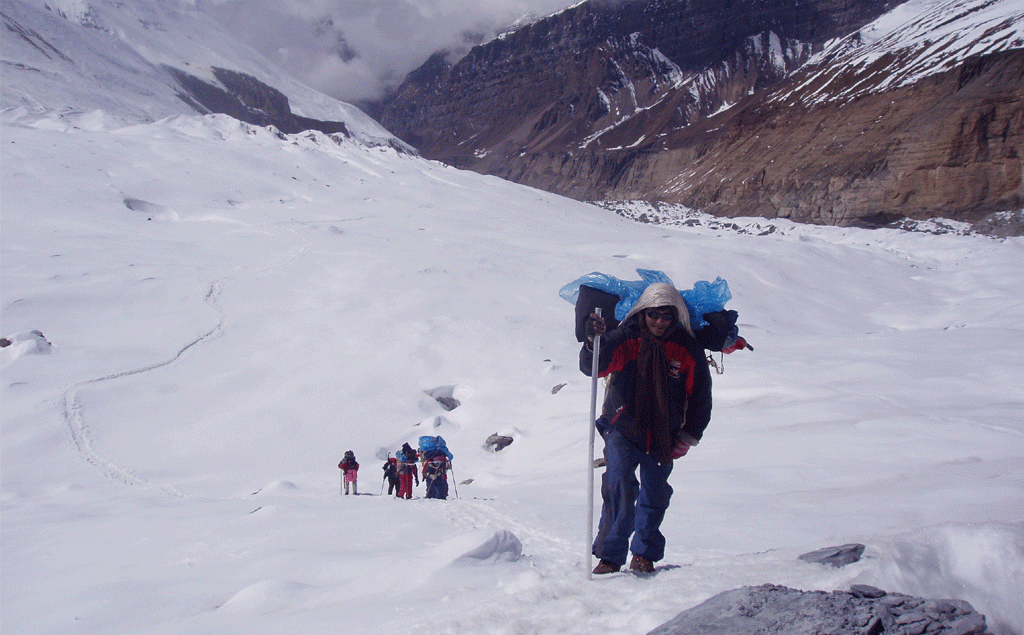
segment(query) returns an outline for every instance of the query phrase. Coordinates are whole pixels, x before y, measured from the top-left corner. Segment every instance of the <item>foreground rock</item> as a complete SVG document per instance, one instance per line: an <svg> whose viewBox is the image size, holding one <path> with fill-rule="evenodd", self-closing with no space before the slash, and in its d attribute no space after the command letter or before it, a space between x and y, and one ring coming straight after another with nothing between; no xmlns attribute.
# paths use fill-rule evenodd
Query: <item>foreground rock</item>
<svg viewBox="0 0 1024 635"><path fill-rule="evenodd" d="M746 587L724 592L687 611L652 631L647 635L816 635L820 634L897 635L983 635L988 633L985 617L977 612L966 602L958 600L930 600L892 593L865 585L853 585L849 591L803 591L776 585L767 584L757 587Z"/></svg>

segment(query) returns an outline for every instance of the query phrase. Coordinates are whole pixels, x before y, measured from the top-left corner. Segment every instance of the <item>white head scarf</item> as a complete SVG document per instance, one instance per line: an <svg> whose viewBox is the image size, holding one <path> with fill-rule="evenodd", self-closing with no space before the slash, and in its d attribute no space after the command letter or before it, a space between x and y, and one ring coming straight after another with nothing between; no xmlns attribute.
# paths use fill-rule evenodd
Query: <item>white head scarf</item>
<svg viewBox="0 0 1024 635"><path fill-rule="evenodd" d="M685 330L691 335L693 334L689 318L689 313L684 301L676 288L669 283L654 283L648 286L623 320L624 322L634 315L645 309L667 306L674 306L680 322Z"/></svg>

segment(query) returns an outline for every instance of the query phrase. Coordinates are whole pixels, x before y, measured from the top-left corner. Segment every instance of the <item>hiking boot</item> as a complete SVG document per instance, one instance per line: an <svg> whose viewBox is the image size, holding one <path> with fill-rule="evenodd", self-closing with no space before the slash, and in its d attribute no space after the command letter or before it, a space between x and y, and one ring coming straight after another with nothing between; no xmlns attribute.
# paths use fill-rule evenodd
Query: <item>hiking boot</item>
<svg viewBox="0 0 1024 635"><path fill-rule="evenodd" d="M592 573L600 575L603 574L614 573L620 571L621 566L607 560L601 559L597 566L594 568Z"/></svg>
<svg viewBox="0 0 1024 635"><path fill-rule="evenodd" d="M654 573L655 571L654 565L652 561L641 556L633 555L629 567L630 570L641 573Z"/></svg>

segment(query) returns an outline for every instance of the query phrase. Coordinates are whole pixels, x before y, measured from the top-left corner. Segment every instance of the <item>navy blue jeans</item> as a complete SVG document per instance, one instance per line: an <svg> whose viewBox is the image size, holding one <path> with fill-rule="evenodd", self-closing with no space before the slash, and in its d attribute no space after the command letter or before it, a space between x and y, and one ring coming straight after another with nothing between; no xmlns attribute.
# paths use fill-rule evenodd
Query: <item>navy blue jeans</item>
<svg viewBox="0 0 1024 635"><path fill-rule="evenodd" d="M598 558L620 565L626 564L628 551L655 562L664 558L665 540L660 528L673 491L667 480L673 469L673 461L660 466L653 456L644 452L628 441L612 427L604 435L606 468L602 477L601 490L603 502L598 531L593 547L593 554ZM636 479L638 467L640 479ZM633 534L631 546L628 541Z"/></svg>
<svg viewBox="0 0 1024 635"><path fill-rule="evenodd" d="M448 483L443 477L435 477L427 486L426 498L439 499L446 499L448 494Z"/></svg>

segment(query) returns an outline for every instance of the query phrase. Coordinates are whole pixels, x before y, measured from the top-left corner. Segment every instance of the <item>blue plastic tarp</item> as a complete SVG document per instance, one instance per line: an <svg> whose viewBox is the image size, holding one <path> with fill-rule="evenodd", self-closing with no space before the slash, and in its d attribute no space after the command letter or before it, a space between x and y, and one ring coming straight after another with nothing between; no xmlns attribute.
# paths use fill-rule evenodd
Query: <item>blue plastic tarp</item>
<svg viewBox="0 0 1024 635"><path fill-rule="evenodd" d="M595 272L585 275L567 284L560 289L559 296L575 305L579 292L579 286L585 285L611 293L621 298L615 309L615 319L622 321L647 287L654 283L667 283L676 286L665 273L657 270L637 269L640 281L625 281L605 273ZM702 281L696 282L692 289L679 291L688 309L692 327L698 329L706 324L702 316L707 313L723 310L726 304L732 297L727 281L719 276L714 282Z"/></svg>
<svg viewBox="0 0 1024 635"><path fill-rule="evenodd" d="M453 456L446 446L445 440L440 436L419 436L419 450L421 457L434 450L440 450L446 455L449 460L453 459Z"/></svg>

